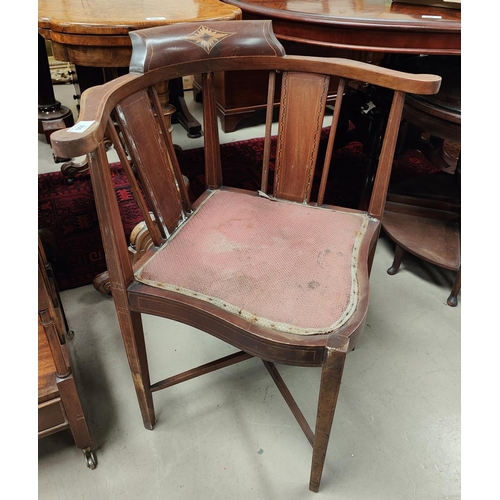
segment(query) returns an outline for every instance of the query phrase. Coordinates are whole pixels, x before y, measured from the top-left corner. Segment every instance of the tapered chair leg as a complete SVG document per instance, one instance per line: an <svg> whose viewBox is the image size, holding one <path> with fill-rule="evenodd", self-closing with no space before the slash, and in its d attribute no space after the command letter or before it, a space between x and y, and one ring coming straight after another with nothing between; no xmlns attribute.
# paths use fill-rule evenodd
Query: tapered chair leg
<svg viewBox="0 0 500 500"><path fill-rule="evenodd" d="M127 357L129 364L145 428L149 430L153 430L155 423L155 415L151 390L150 389L150 381L143 327L142 323L141 314L132 312L125 312L117 314L119 321Z"/></svg>
<svg viewBox="0 0 500 500"><path fill-rule="evenodd" d="M322 368L319 397L314 440L312 462L309 489L314 492L318 492L322 475L328 444L340 387L345 360L347 354L348 340L343 345L336 347L326 347L326 353Z"/></svg>

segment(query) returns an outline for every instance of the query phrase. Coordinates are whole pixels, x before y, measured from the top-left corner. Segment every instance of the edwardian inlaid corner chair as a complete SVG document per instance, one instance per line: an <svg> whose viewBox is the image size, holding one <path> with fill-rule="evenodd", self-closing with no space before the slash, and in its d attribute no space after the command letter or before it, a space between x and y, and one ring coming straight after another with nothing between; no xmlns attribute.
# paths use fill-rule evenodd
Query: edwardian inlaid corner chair
<svg viewBox="0 0 500 500"><path fill-rule="evenodd" d="M154 429L153 392L251 357L261 357L313 448L309 489L318 492L346 355L356 345L365 324L368 306L370 269L379 232L405 93L430 94L439 91L439 76L406 74L350 60L287 56L273 33L270 21L236 21L180 24L131 32L133 51L129 74L83 93L81 115L75 127L52 134L52 146L57 156L72 157L87 154L102 234L112 293L145 428ZM394 96L368 210L363 211L322 204L344 89L350 79L392 89ZM261 191L251 192L223 185L214 88L214 72L251 69L269 71L269 92ZM206 192L192 204L189 199L155 87L162 81L193 74L202 75ZM150 381L141 313L164 317L196 327L236 347L242 351L161 381ZM137 263L131 264L107 161L105 136L112 139L151 234L153 245ZM314 433L299 409L273 363L321 367L318 408ZM334 77L339 83L318 197L311 200L311 189L329 86ZM271 122L275 95L279 95L279 122L274 167L270 167ZM281 78L281 89L275 82L277 73Z"/></svg>

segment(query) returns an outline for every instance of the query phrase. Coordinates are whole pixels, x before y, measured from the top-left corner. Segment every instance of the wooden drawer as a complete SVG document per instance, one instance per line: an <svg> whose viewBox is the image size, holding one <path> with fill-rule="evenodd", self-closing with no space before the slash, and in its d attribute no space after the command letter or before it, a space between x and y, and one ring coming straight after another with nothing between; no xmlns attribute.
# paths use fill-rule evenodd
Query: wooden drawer
<svg viewBox="0 0 500 500"><path fill-rule="evenodd" d="M63 428L68 426L68 423L62 402L60 398L57 398L38 405L38 433L39 437L43 437L52 433L60 430Z"/></svg>

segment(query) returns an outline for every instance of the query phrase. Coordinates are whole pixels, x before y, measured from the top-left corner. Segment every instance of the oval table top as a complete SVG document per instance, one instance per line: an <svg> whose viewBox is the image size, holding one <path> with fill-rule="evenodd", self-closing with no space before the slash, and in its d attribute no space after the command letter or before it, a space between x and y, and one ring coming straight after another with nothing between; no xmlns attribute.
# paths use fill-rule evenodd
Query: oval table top
<svg viewBox="0 0 500 500"><path fill-rule="evenodd" d="M226 20L241 20L241 11L238 7L215 0L140 0L85 0L38 0L38 32L46 39L51 40L54 55L58 60L71 62L78 65L100 67L113 67L128 66L131 52L131 43L128 33L134 30L183 22Z"/></svg>
<svg viewBox="0 0 500 500"><path fill-rule="evenodd" d="M129 31L139 29L181 22L219 20L229 20L242 18L240 8L215 0L143 0L139 2L135 0L93 0L38 0L38 24L39 30L47 30L53 33L59 33L87 35L128 35Z"/></svg>
<svg viewBox="0 0 500 500"><path fill-rule="evenodd" d="M278 39L305 44L334 48L345 48L355 50L396 53L447 54L461 54L461 10L457 9L430 7L400 3L394 3L388 0L223 0L227 3L240 8L243 13L243 19L272 19L274 31Z"/></svg>

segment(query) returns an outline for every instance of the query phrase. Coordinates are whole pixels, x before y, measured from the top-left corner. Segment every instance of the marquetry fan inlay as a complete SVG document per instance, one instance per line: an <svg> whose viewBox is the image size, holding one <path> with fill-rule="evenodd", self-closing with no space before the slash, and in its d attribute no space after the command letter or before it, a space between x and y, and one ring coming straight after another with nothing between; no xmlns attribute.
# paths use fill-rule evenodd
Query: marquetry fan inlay
<svg viewBox="0 0 500 500"><path fill-rule="evenodd" d="M211 29L204 26L200 26L196 31L186 37L190 41L201 47L208 53L210 53L214 46L224 39L234 34L234 33L221 32L216 30Z"/></svg>

